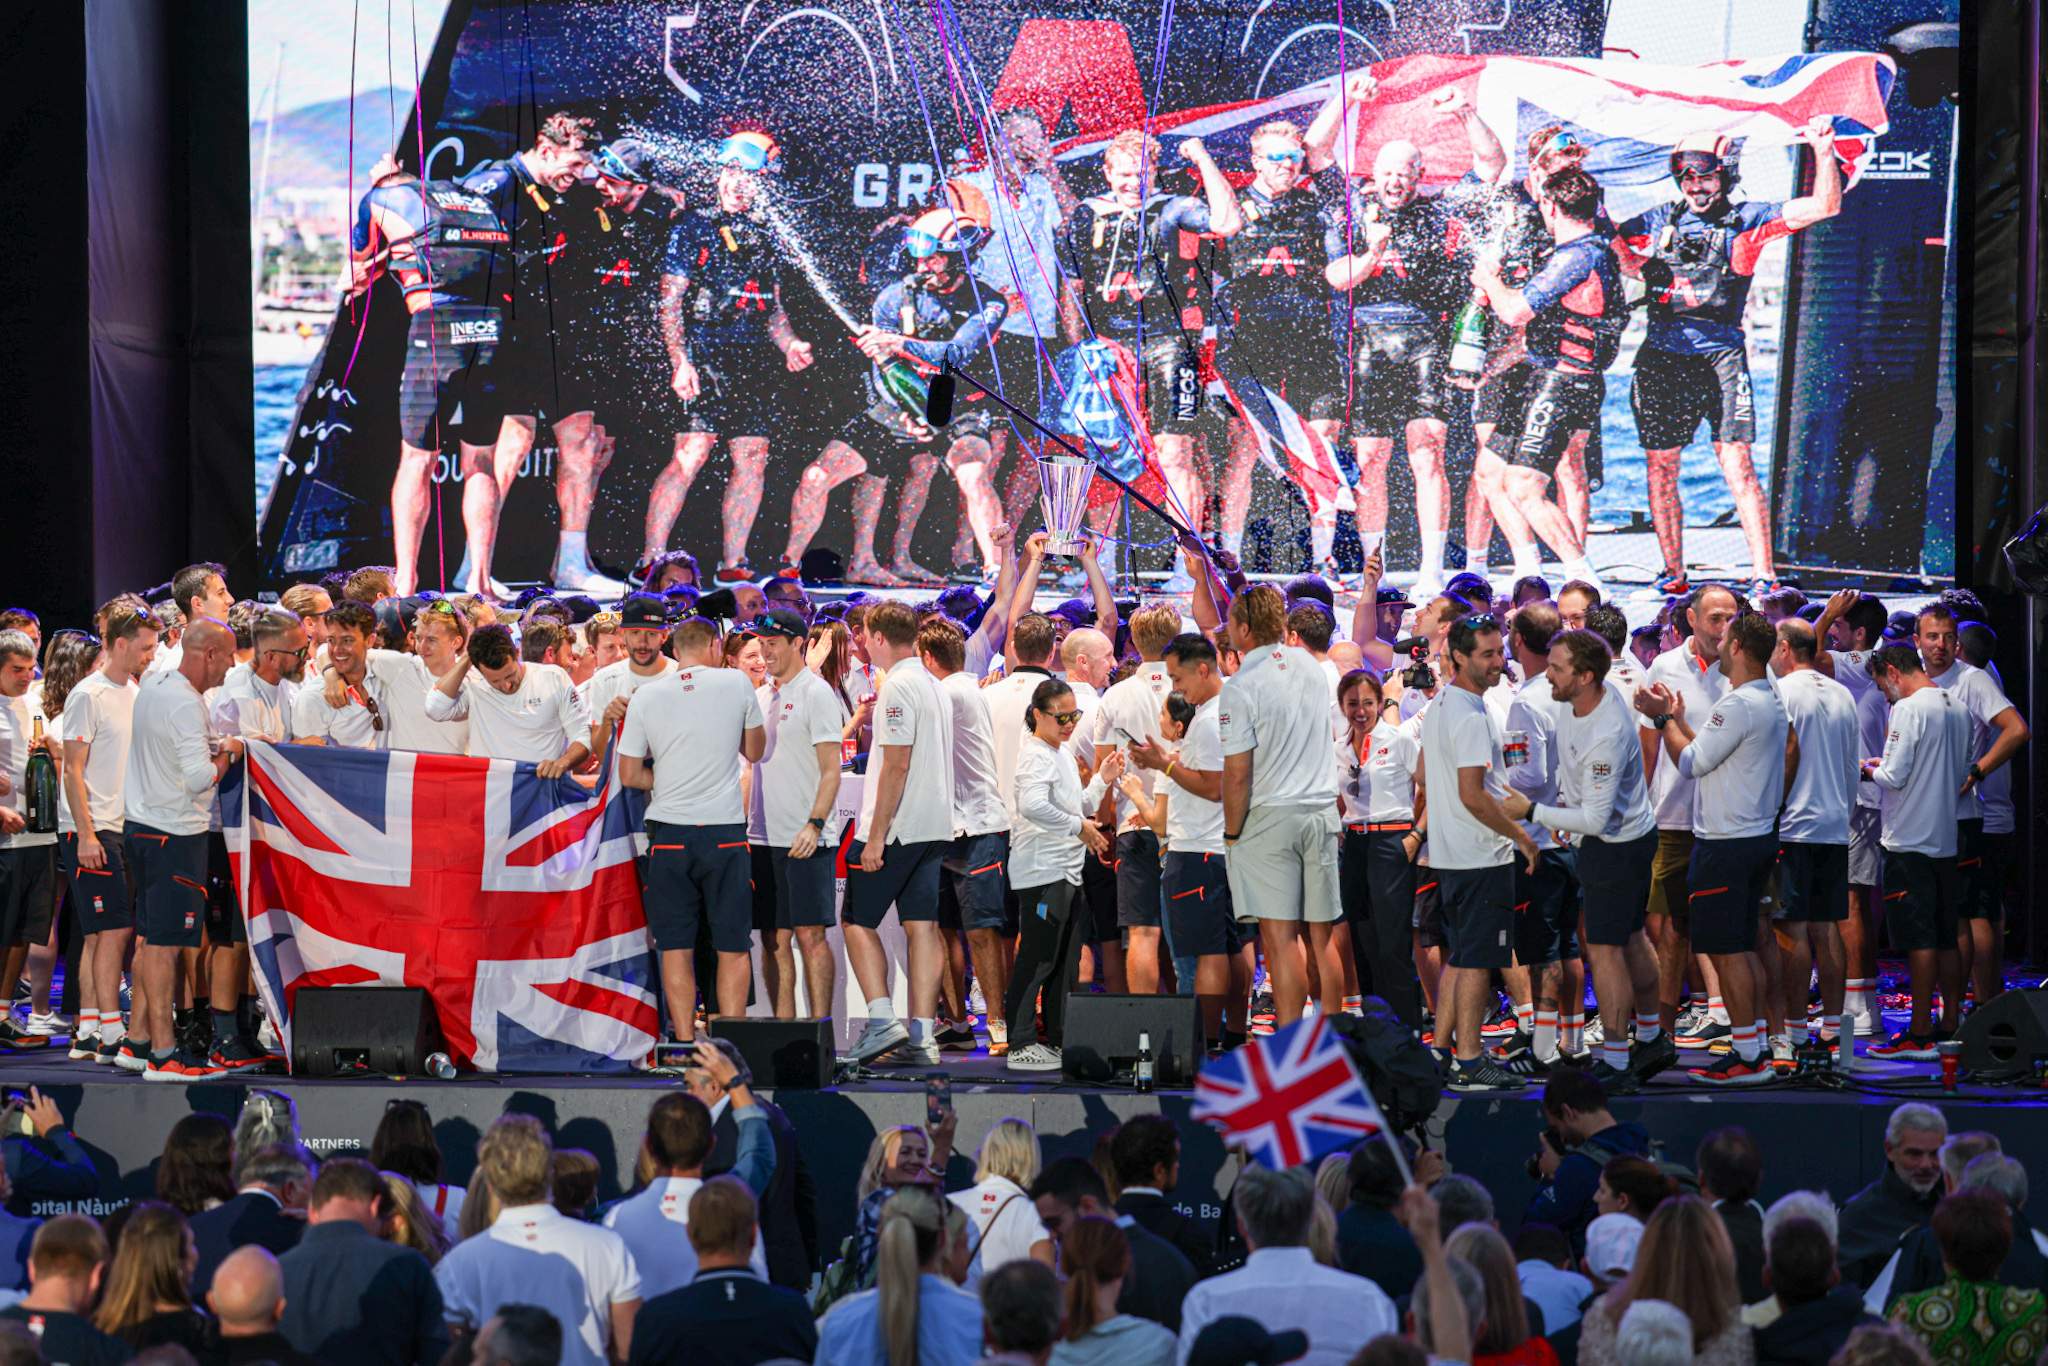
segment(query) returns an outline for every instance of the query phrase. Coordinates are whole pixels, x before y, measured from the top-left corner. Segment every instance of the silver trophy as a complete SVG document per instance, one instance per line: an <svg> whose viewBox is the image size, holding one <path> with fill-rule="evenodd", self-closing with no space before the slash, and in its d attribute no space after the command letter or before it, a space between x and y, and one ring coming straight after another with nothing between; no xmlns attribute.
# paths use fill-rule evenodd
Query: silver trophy
<svg viewBox="0 0 2048 1366"><path fill-rule="evenodd" d="M1040 458L1037 462L1041 484L1041 506L1048 537L1045 548L1048 555L1077 556L1085 545L1085 533L1082 529L1096 467L1092 460L1069 454L1055 454Z"/></svg>

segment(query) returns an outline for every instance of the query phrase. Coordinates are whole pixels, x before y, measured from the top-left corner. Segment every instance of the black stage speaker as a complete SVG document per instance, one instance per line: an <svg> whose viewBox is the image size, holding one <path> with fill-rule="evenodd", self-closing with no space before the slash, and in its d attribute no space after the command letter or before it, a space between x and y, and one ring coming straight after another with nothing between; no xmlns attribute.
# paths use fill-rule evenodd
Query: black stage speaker
<svg viewBox="0 0 2048 1366"><path fill-rule="evenodd" d="M1138 1057L1140 1033L1148 1034L1153 1063L1155 1087L1190 1087L1203 1052L1197 1000L1194 996L1087 994L1071 995L1066 1005L1062 1071L1068 1079L1098 1084L1110 1082L1119 1073L1129 1074Z"/></svg>
<svg viewBox="0 0 2048 1366"><path fill-rule="evenodd" d="M427 991L413 987L305 987L295 994L292 1015L292 1074L319 1077L359 1072L416 1076L426 1075L425 1058L444 1047L437 1017Z"/></svg>
<svg viewBox="0 0 2048 1366"><path fill-rule="evenodd" d="M2008 990L1966 1016L1957 1036L1962 1044L1961 1067L1981 1078L2000 1075L2031 1075L2036 1057L2048 1057L2048 989Z"/></svg>
<svg viewBox="0 0 2048 1366"><path fill-rule="evenodd" d="M831 1085L835 1055L831 1021L826 1019L721 1018L711 1022L711 1036L733 1042L746 1062L756 1086L798 1089L819 1089Z"/></svg>

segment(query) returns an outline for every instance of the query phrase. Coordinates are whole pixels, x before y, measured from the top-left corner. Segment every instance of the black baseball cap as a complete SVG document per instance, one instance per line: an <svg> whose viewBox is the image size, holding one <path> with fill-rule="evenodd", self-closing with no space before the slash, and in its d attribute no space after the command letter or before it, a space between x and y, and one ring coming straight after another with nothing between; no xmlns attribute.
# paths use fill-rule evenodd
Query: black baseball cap
<svg viewBox="0 0 2048 1366"><path fill-rule="evenodd" d="M1299 1359L1309 1350L1307 1335L1297 1329L1272 1333L1251 1317L1230 1315L1213 1320L1201 1329L1187 1357L1188 1366L1276 1366Z"/></svg>
<svg viewBox="0 0 2048 1366"><path fill-rule="evenodd" d="M757 636L771 636L800 641L808 638L808 628L801 614L788 608L773 608L754 618L746 627Z"/></svg>
<svg viewBox="0 0 2048 1366"><path fill-rule="evenodd" d="M646 593L633 593L625 598L620 609L620 628L641 628L662 629L668 625L668 602L660 596Z"/></svg>

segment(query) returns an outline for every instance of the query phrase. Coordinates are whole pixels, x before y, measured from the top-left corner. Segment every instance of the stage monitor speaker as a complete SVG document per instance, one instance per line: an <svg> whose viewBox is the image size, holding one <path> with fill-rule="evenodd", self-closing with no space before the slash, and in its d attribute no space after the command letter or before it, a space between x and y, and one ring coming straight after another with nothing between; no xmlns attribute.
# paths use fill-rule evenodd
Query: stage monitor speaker
<svg viewBox="0 0 2048 1366"><path fill-rule="evenodd" d="M711 1021L711 1036L732 1042L746 1061L757 1086L797 1089L821 1089L832 1083L835 1054L831 1020L825 1019L724 1018Z"/></svg>
<svg viewBox="0 0 2048 1366"><path fill-rule="evenodd" d="M2048 989L2006 990L1965 1017L1958 1036L1962 1044L1961 1067L1981 1078L2002 1075L2032 1075L2035 1058L2048 1057Z"/></svg>
<svg viewBox="0 0 2048 1366"><path fill-rule="evenodd" d="M294 1075L320 1077L357 1073L427 1076L426 1058L444 1047L437 1017L427 991L414 987L305 987L295 994L292 1012L292 1070Z"/></svg>
<svg viewBox="0 0 2048 1366"><path fill-rule="evenodd" d="M1204 1049L1195 996L1083 994L1077 993L1067 1000L1062 1070L1066 1078L1097 1084L1109 1083L1120 1074L1129 1075L1138 1058L1140 1033L1149 1035L1155 1086L1177 1088L1191 1086Z"/></svg>

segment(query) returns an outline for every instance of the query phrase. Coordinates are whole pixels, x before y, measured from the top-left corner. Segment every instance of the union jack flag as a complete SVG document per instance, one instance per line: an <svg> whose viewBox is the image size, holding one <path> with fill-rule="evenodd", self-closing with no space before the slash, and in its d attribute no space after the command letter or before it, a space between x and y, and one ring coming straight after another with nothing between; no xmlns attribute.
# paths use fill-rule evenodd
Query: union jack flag
<svg viewBox="0 0 2048 1366"><path fill-rule="evenodd" d="M1236 415L1245 422L1256 440L1259 459L1275 477L1298 486L1313 516L1329 510L1352 510L1355 505L1350 486L1328 441L1302 418L1280 395L1252 376L1221 375L1224 393Z"/></svg>
<svg viewBox="0 0 2048 1366"><path fill-rule="evenodd" d="M1280 1029L1204 1064L1196 1077L1191 1116L1218 1129L1227 1141L1243 1145L1255 1161L1275 1170L1291 1168L1354 1145L1387 1129L1386 1121L1336 1033L1329 1029L1327 1018L1319 1015Z"/></svg>
<svg viewBox="0 0 2048 1366"><path fill-rule="evenodd" d="M624 1070L650 1053L660 1033L645 918L633 854L645 799L620 785L614 752L594 793L568 779L542 780L530 763L395 751L383 752L252 742L222 794L223 822L247 918L257 991L288 1033L292 1001L301 987L376 984L418 986L430 992L451 1055L484 1071L550 1072Z"/></svg>

